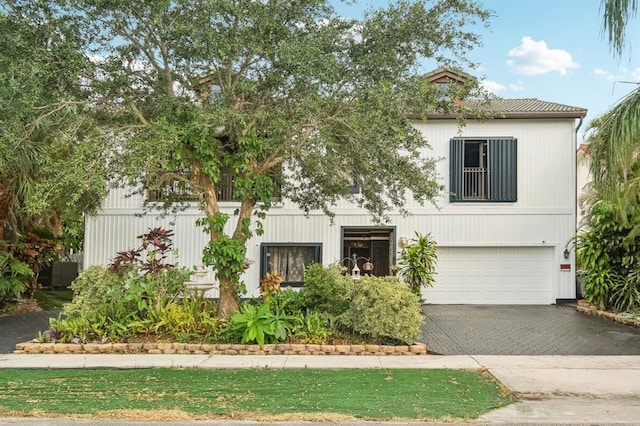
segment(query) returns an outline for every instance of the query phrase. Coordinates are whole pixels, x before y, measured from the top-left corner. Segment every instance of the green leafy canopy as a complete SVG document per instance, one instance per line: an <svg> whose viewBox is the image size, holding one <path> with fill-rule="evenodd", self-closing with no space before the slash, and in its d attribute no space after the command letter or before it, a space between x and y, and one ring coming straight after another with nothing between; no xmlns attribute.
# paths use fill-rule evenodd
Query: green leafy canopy
<svg viewBox="0 0 640 426"><path fill-rule="evenodd" d="M444 100L439 90L422 78L424 63L473 66L465 55L481 42L473 27L486 24L491 14L473 0L400 0L378 9L369 9L361 20L339 16L327 0L60 0L33 4L34 9L52 7L55 12L49 19L65 19L79 34L85 58L91 59L88 68L74 69L65 61L64 66L83 83L89 108L104 137L100 146L110 145L113 181L153 190L175 181L196 195L208 220L217 221L220 213L217 193L225 175L232 175L234 193L239 202L235 226L228 233L216 227L205 227L213 244L208 246L209 254L231 253L229 259L209 259L221 283L221 311L237 310L233 298L243 266L236 243L243 245L261 225L273 197L280 194L308 212L319 210L329 214L338 199L349 198L371 212L374 219L384 221L392 209L405 213L406 198L411 196L421 203L433 202L442 189L435 170L436 159L424 155L430 145L409 121L435 109L454 110L453 98ZM355 180L363 192L357 198L348 192Z"/></svg>

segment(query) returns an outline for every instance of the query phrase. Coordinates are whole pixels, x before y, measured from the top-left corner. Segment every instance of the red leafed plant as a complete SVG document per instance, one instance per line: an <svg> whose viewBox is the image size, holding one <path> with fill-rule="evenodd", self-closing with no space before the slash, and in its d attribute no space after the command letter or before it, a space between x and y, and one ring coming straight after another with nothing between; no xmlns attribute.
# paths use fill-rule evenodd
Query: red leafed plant
<svg viewBox="0 0 640 426"><path fill-rule="evenodd" d="M170 268L174 266L165 262L173 246L171 239L174 235L172 231L159 228L150 229L147 233L136 236L141 242L141 246L136 249L131 249L117 253L110 266L111 270L119 271L123 270L128 265L138 265L145 274L154 274ZM146 256L142 256L144 251L147 251Z"/></svg>

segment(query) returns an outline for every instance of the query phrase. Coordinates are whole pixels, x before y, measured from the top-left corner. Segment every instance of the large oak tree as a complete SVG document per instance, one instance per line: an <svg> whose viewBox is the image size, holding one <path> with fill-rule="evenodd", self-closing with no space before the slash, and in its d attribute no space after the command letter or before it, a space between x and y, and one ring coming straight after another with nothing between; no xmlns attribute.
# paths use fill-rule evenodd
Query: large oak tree
<svg viewBox="0 0 640 426"><path fill-rule="evenodd" d="M436 160L423 156L428 143L409 121L437 108L449 110L462 93L445 93L422 78L425 63L471 65L465 57L468 51L481 43L473 27L485 24L490 14L472 0L397 1L384 8L369 10L361 20L338 16L329 1L309 0L60 0L57 14L74 19L96 68L84 77L92 93L90 101L103 132L111 137L113 157L110 162L121 182L153 190L169 184L182 186L200 200L205 219L198 221L210 238L202 259L215 270L220 286L219 315L226 315L236 310L242 272L246 269L246 241L262 229L262 222L274 196L288 197L306 212L319 209L331 215L331 205L348 194L354 180L363 192L354 200L382 221L393 208L405 213L405 197L412 196L421 203L433 201L441 190L434 168ZM231 175L238 206L234 217L221 212L218 191L227 175Z"/></svg>

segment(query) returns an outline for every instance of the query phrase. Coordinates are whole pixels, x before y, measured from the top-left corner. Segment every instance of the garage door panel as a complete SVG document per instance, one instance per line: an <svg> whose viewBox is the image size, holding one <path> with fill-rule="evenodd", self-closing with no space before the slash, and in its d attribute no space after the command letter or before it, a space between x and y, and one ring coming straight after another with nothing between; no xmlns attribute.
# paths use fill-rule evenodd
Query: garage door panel
<svg viewBox="0 0 640 426"><path fill-rule="evenodd" d="M552 304L552 280L553 248L496 248L447 247L438 249L438 260L435 286L422 292L427 303L474 304Z"/></svg>

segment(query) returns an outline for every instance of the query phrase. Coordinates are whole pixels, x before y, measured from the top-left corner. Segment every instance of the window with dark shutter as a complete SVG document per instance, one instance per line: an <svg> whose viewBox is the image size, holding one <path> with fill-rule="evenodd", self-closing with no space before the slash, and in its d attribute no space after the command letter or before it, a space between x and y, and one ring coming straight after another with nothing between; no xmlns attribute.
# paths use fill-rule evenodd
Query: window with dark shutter
<svg viewBox="0 0 640 426"><path fill-rule="evenodd" d="M517 202L517 139L509 137L504 138L453 138L450 142L450 202L457 202L473 201L478 202Z"/></svg>

